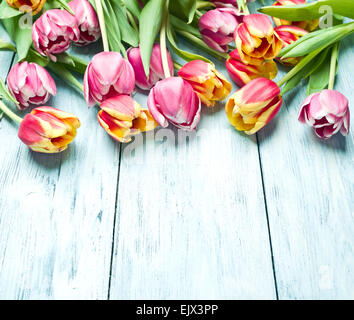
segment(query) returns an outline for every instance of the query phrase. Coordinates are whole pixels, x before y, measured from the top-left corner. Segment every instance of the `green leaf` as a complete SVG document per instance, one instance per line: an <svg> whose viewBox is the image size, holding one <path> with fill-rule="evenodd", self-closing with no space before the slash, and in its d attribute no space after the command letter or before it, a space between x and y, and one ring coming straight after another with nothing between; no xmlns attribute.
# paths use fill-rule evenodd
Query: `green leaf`
<svg viewBox="0 0 354 320"><path fill-rule="evenodd" d="M130 24L128 20L127 15L126 8L123 6L117 3L116 0L110 0L110 3L112 8L115 13L117 21L119 21L119 27L122 38L122 40L131 46L136 47L139 45L139 37L137 32Z"/></svg>
<svg viewBox="0 0 354 320"><path fill-rule="evenodd" d="M69 55L73 62L74 62L74 66L70 65L67 65L67 67L68 69L76 72L82 74L84 74L88 65L88 62L78 57L73 55Z"/></svg>
<svg viewBox="0 0 354 320"><path fill-rule="evenodd" d="M198 60L202 60L209 63L213 64L210 60L200 55L188 52L179 48L175 40L175 38L172 29L169 27L168 27L166 32L168 40L170 44L173 51L180 57L186 61Z"/></svg>
<svg viewBox="0 0 354 320"><path fill-rule="evenodd" d="M323 58L317 69L310 75L307 93L309 95L316 92L320 91L328 86L329 80L331 55L332 47L326 50Z"/></svg>
<svg viewBox="0 0 354 320"><path fill-rule="evenodd" d="M344 24L310 33L304 36L297 41L286 47L280 52L279 56L284 57L298 57L303 56L318 49L323 48L323 49L337 42L346 36L354 32L354 22Z"/></svg>
<svg viewBox="0 0 354 320"><path fill-rule="evenodd" d="M24 23L30 22L26 20L29 15L22 15L2 20L4 26L12 39L15 43L18 55L18 59L21 61L27 56L29 49L32 44L32 38L31 31L32 33L31 27L27 27Z"/></svg>
<svg viewBox="0 0 354 320"><path fill-rule="evenodd" d="M189 24L190 23L192 22L197 8L197 0L181 0L175 1L177 0L173 0L171 1L170 2L170 11L180 16L180 13L183 13L184 17L186 17Z"/></svg>
<svg viewBox="0 0 354 320"><path fill-rule="evenodd" d="M16 52L16 48L10 43L7 42L0 38L0 50L3 50L12 51Z"/></svg>
<svg viewBox="0 0 354 320"><path fill-rule="evenodd" d="M145 72L148 78L149 74L149 70L151 54L153 45L156 37L161 29L162 19L163 18L165 1L163 0L150 0L145 6L142 11L139 19L140 25L139 29L140 41L140 45L142 60Z"/></svg>
<svg viewBox="0 0 354 320"><path fill-rule="evenodd" d="M83 93L83 87L82 85L75 77L64 65L56 63L53 63L51 60L48 65L48 68L53 72L62 80L66 83L70 85L74 88L80 89L78 90Z"/></svg>
<svg viewBox="0 0 354 320"><path fill-rule="evenodd" d="M10 93L7 89L5 84L1 78L0 79L0 98L5 99L11 101L16 104L20 104L17 101Z"/></svg>
<svg viewBox="0 0 354 320"><path fill-rule="evenodd" d="M37 63L39 65L43 67L45 67L47 66L49 62L49 58L41 55L35 50L32 48L31 47L26 58L25 59L26 61L31 62Z"/></svg>
<svg viewBox="0 0 354 320"><path fill-rule="evenodd" d="M135 18L139 19L140 17L140 7L138 2L136 1L138 0L121 0L129 11L133 14Z"/></svg>
<svg viewBox="0 0 354 320"><path fill-rule="evenodd" d="M14 17L22 14L20 11L11 7L7 4L6 0L2 0L1 4L0 5L0 19L6 19Z"/></svg>
<svg viewBox="0 0 354 320"><path fill-rule="evenodd" d="M170 21L171 25L183 31L185 31L199 38L201 38L201 35L198 29L194 27L190 24L188 24L182 20L177 17L170 15Z"/></svg>
<svg viewBox="0 0 354 320"><path fill-rule="evenodd" d="M259 9L259 11L265 14L292 21L299 21L315 19L320 17L327 13L325 6L330 6L332 9L334 14L337 14L354 19L354 0L319 0L314 2L299 5L289 6L270 6L264 7Z"/></svg>

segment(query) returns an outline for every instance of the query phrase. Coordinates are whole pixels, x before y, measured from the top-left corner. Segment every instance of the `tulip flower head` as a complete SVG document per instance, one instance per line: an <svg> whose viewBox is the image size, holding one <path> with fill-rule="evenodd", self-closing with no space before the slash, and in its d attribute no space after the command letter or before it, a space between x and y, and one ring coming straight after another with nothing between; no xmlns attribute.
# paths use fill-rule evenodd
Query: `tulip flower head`
<svg viewBox="0 0 354 320"><path fill-rule="evenodd" d="M141 109L141 106L128 95L117 95L106 100L100 104L101 109L98 114L98 120L100 124L111 137L120 142L127 143L131 141L131 136L154 129L158 125L155 121L148 110Z"/></svg>
<svg viewBox="0 0 354 320"><path fill-rule="evenodd" d="M158 81L165 78L161 56L161 48L159 44L154 44L153 47L150 62L150 66L149 79L147 79L144 69L143 65L140 51L140 47L134 48L130 48L127 53L128 55L128 59L134 70L136 86L143 90L148 90L152 88ZM167 52L167 56L170 74L174 74L174 66L172 58L168 50Z"/></svg>
<svg viewBox="0 0 354 320"><path fill-rule="evenodd" d="M155 120L163 127L167 127L169 122L179 128L186 130L195 130L200 120L201 104L199 97L194 91L191 85L180 77L172 77L159 81L151 91L148 97L148 109Z"/></svg>
<svg viewBox="0 0 354 320"><path fill-rule="evenodd" d="M235 31L235 38L236 46L242 61L247 64L258 65L262 64L266 60L273 60L278 54L282 47L282 42L274 31L274 29L269 19L266 15L258 14L251 14L244 17L243 23L240 24Z"/></svg>
<svg viewBox="0 0 354 320"><path fill-rule="evenodd" d="M135 86L135 78L134 71L130 63L117 52L102 52L95 55L87 67L84 77L84 94L86 102L90 107L111 97L122 94L130 95L133 91Z"/></svg>
<svg viewBox="0 0 354 320"><path fill-rule="evenodd" d="M344 136L348 135L350 126L350 120L349 103L345 96L336 90L325 90L313 94L307 97L300 109L298 118L301 123L306 123L314 128L317 136L322 139L328 139L338 132L340 132Z"/></svg>
<svg viewBox="0 0 354 320"><path fill-rule="evenodd" d="M32 105L42 105L48 101L51 95L55 96L57 92L55 82L48 72L42 67L35 63L29 63L25 61L16 64L12 67L8 75L7 84L9 91L12 95L19 103L19 108L22 110Z"/></svg>
<svg viewBox="0 0 354 320"><path fill-rule="evenodd" d="M49 153L57 153L66 149L76 136L77 130L80 126L80 122L78 118L72 114L50 107L38 107L40 108L33 109L32 112L26 115L20 125L18 135L21 140L32 150L36 152Z"/></svg>
<svg viewBox="0 0 354 320"><path fill-rule="evenodd" d="M43 7L47 0L6 0L9 6L10 6L17 9L21 9L21 12L25 12L32 13L32 15L34 15L41 11Z"/></svg>
<svg viewBox="0 0 354 320"><path fill-rule="evenodd" d="M284 48L289 45L301 38L303 36L309 33L305 30L295 26L291 26L283 25L279 26L274 29L276 33L282 41L283 45L282 48ZM286 58L282 59L280 58L276 58L279 62L285 65L294 66L303 58L301 57L294 57L290 58Z"/></svg>
<svg viewBox="0 0 354 320"><path fill-rule="evenodd" d="M229 74L232 79L237 85L241 87L245 85L254 79L262 77L264 78L273 79L277 76L277 67L276 63L272 60L265 61L259 65L254 65L246 64L242 61L237 49L229 53L230 57L226 62L226 68Z"/></svg>
<svg viewBox="0 0 354 320"><path fill-rule="evenodd" d="M220 52L227 52L229 43L233 42L233 34L238 25L242 22L243 16L237 9L233 8L218 8L216 9L207 11L199 20L199 29L203 39L206 44L213 49Z"/></svg>
<svg viewBox="0 0 354 320"><path fill-rule="evenodd" d="M277 27L278 26L285 25L290 25L298 27L302 29L304 29L310 32L314 31L318 26L319 24L319 19L310 20L304 21L288 21L274 17L272 18ZM306 3L306 0L278 0L272 5L277 6L286 6L304 4Z"/></svg>
<svg viewBox="0 0 354 320"><path fill-rule="evenodd" d="M237 130L242 131L249 135L254 134L261 129L273 119L280 109L283 100L280 93L280 89L277 84L270 80L265 78L258 78L253 80L233 94L228 101L225 108L229 121Z"/></svg>
<svg viewBox="0 0 354 320"><path fill-rule="evenodd" d="M178 71L178 75L190 84L191 84L194 90L198 95L202 103L209 107L214 106L216 101L222 101L230 94L232 87L231 83L227 81L227 80L220 72L216 70L215 66L209 63L205 62L201 60L194 60L187 63Z"/></svg>
<svg viewBox="0 0 354 320"><path fill-rule="evenodd" d="M65 10L55 9L51 9L42 14L34 23L32 29L32 38L35 49L42 55L48 57L56 63L56 59L55 55L66 51L70 46L72 41L79 41L80 32L78 28L76 18L71 14Z"/></svg>
<svg viewBox="0 0 354 320"><path fill-rule="evenodd" d="M100 38L101 35L100 30L98 18L96 13L94 9L90 3L86 0L74 0L68 3L69 6L75 14L75 19L76 17L78 27L80 31L80 35L79 40L75 42L77 45L84 46L96 41Z"/></svg>

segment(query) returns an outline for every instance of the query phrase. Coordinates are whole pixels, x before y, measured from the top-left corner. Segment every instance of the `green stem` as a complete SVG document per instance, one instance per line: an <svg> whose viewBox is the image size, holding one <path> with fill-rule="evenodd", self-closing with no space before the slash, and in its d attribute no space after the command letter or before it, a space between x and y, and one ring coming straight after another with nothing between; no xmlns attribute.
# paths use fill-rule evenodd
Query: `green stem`
<svg viewBox="0 0 354 320"><path fill-rule="evenodd" d="M247 16L248 14L249 16L250 12L248 8L247 4L245 4L244 11L243 11Z"/></svg>
<svg viewBox="0 0 354 320"><path fill-rule="evenodd" d="M0 110L9 117L9 118L18 123L21 123L23 119L22 118L18 116L12 111L0 100Z"/></svg>
<svg viewBox="0 0 354 320"><path fill-rule="evenodd" d="M322 47L321 49L318 49L309 54L305 57L292 69L279 81L278 80L277 84L280 88L282 86L298 73L301 70L317 55L322 51Z"/></svg>
<svg viewBox="0 0 354 320"><path fill-rule="evenodd" d="M0 50L9 50L15 52L16 52L16 49L12 44L5 41L0 38Z"/></svg>
<svg viewBox="0 0 354 320"><path fill-rule="evenodd" d="M99 22L102 38L104 51L107 52L109 51L109 45L108 41L106 28L105 23L104 14L103 12L101 0L95 0L96 8L97 10L97 14Z"/></svg>
<svg viewBox="0 0 354 320"><path fill-rule="evenodd" d="M195 13L198 18L201 18L203 15L203 13L197 9Z"/></svg>
<svg viewBox="0 0 354 320"><path fill-rule="evenodd" d="M196 9L197 7L197 9L201 9L211 7L215 7L215 4L209 1L200 1L198 0L197 3Z"/></svg>
<svg viewBox="0 0 354 320"><path fill-rule="evenodd" d="M333 90L334 86L335 79L336 73L337 61L339 50L339 46L340 42L336 43L332 49L331 59L330 66L329 84L328 87L329 90Z"/></svg>
<svg viewBox="0 0 354 320"><path fill-rule="evenodd" d="M204 41L193 35L189 33L182 30L176 29L175 31L184 37L189 40L196 45L215 57L219 59L226 59L228 58L228 54L226 53L222 53L215 50L214 50L205 44Z"/></svg>
<svg viewBox="0 0 354 320"><path fill-rule="evenodd" d="M166 31L168 19L168 14L169 0L166 0L165 6L165 10L164 14L163 21L160 33L160 42L161 56L164 73L166 78L167 78L171 77L167 55L166 35Z"/></svg>

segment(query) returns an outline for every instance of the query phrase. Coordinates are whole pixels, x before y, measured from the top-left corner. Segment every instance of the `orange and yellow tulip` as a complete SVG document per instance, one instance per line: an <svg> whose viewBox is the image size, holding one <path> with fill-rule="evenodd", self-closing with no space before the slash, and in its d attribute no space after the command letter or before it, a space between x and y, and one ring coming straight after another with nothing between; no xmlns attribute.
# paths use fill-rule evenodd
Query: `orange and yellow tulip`
<svg viewBox="0 0 354 320"><path fill-rule="evenodd" d="M33 16L34 15L41 11L43 7L46 2L46 0L25 0L27 1L19 0L6 0L9 6L13 7L14 8L21 9L23 13L24 12L31 12Z"/></svg>
<svg viewBox="0 0 354 320"><path fill-rule="evenodd" d="M209 63L205 62L201 60L193 60L185 65L178 71L178 75L190 84L192 85L193 89L199 97L202 103L208 107L213 107L216 101L221 101L227 98L230 93L232 89L232 85L220 72L216 70L215 66Z"/></svg>
<svg viewBox="0 0 354 320"><path fill-rule="evenodd" d="M101 109L98 114L98 120L103 129L113 138L118 141L123 143L127 143L131 141L131 137L140 133L152 130L157 126L157 124L150 114L149 110L145 109L143 110L140 105L129 96L127 95L117 95L104 101L100 104Z"/></svg>

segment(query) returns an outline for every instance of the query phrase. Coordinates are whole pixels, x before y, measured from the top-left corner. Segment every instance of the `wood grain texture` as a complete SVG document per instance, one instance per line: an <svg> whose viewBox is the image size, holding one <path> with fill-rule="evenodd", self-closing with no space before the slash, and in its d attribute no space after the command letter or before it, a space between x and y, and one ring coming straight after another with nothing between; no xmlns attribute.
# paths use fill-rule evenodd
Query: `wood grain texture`
<svg viewBox="0 0 354 320"><path fill-rule="evenodd" d="M196 134L190 133L186 140L186 132L169 129L160 129L146 136L144 145L142 136L138 136L135 142L125 148L122 154L119 184L119 192L110 298L115 299L240 299L275 298L275 291L257 147L256 140L237 133L229 126L222 103L212 109L203 108L202 118ZM137 99L142 105L146 104L146 97L138 94ZM222 70L223 66L219 63L216 67Z"/></svg>
<svg viewBox="0 0 354 320"><path fill-rule="evenodd" d="M112 142L96 122L97 109L88 110L81 95L64 85L62 81L56 78L59 96L51 99L49 104L75 114L80 118L82 125L74 142L67 151L57 155L46 155L33 153L18 140L15 127L6 120L2 120L2 128L0 137L2 165L0 169L0 184L7 187L0 189L0 232L1 236L0 247L0 299L107 299L116 193L119 154L117 145ZM78 52L90 54L96 49L92 47L78 50Z"/></svg>
<svg viewBox="0 0 354 320"><path fill-rule="evenodd" d="M354 231L353 138L352 132L346 139L339 134L327 141L322 141L314 135L311 128L298 122L297 113L306 95L306 88L303 86L286 95L282 110L275 120L259 134L261 159L273 247L276 275L280 299L354 299L353 285L354 281L353 267L354 263L353 240ZM353 38L345 40L341 47L340 66L335 88L344 93L350 102L354 102L353 83L353 49L354 43Z"/></svg>

